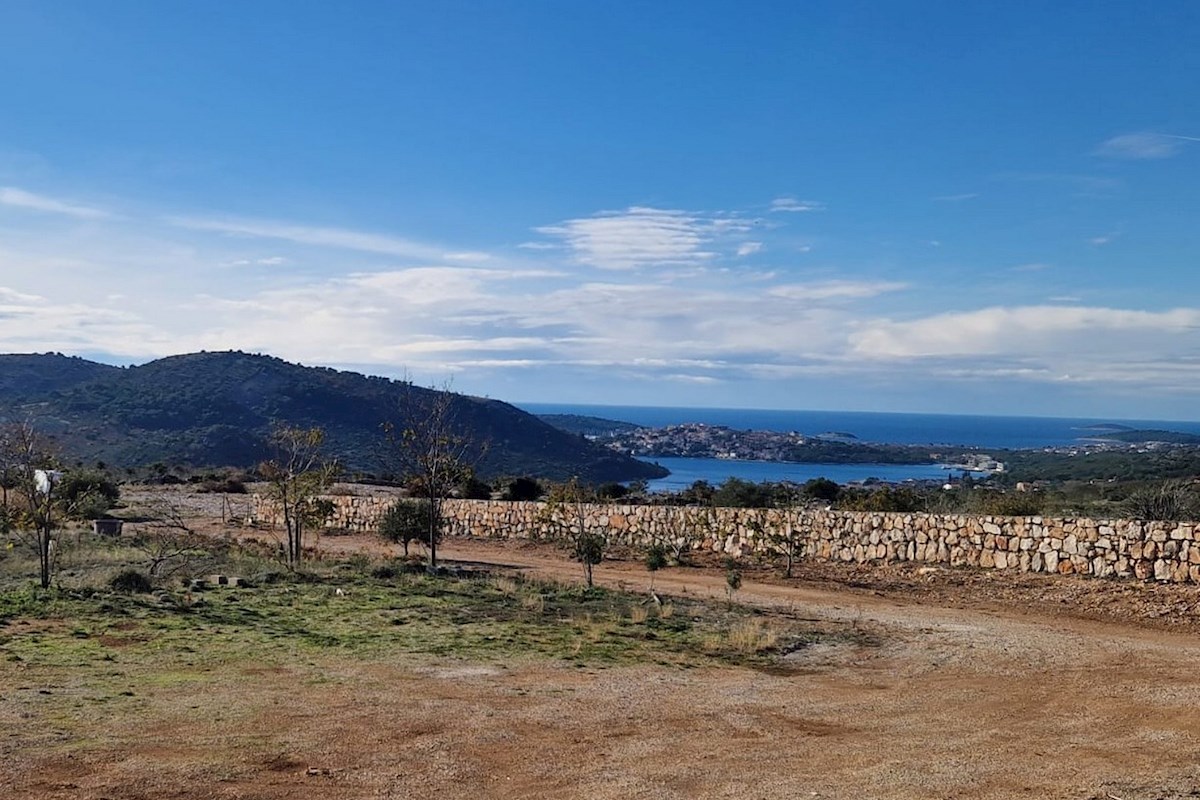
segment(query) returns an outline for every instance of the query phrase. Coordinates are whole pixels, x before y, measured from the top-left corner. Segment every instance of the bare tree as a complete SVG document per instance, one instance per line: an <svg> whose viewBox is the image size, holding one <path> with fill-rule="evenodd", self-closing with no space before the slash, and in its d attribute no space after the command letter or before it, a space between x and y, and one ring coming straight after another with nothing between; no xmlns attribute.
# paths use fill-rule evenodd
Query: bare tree
<svg viewBox="0 0 1200 800"><path fill-rule="evenodd" d="M707 536L712 534L716 528L716 511L709 506L683 508L679 509L680 525L672 531L653 535L652 540L655 545L663 547L669 555L669 563L679 566L687 565L690 552L699 547Z"/></svg>
<svg viewBox="0 0 1200 800"><path fill-rule="evenodd" d="M456 415L458 404L462 400L444 385L441 389L420 389L405 381L397 410L398 419L384 423L385 463L407 478L415 492L429 501L426 542L429 571L437 569L437 545L444 522L443 504L463 479L471 474L472 467L482 457L485 447L471 436Z"/></svg>
<svg viewBox="0 0 1200 800"><path fill-rule="evenodd" d="M589 507L595 500L595 494L573 477L569 482L552 487L547 496L546 504L542 512L542 521L552 527L557 533L559 538L569 544L573 557L583 565L585 580L588 588L593 587L593 571L595 566L602 562L608 539L603 531L590 529L588 525Z"/></svg>
<svg viewBox="0 0 1200 800"><path fill-rule="evenodd" d="M30 422L5 424L0 430L0 449L6 481L11 486L16 504L11 504L8 492L4 493L5 524L14 531L18 539L36 552L39 560L39 577L41 588L49 588L57 554L56 542L60 518L67 510L61 508L57 495L60 473L52 469L55 463L48 444Z"/></svg>
<svg viewBox="0 0 1200 800"><path fill-rule="evenodd" d="M134 527L133 545L145 555L149 575L152 580L160 581L181 573L186 578L202 570L213 557L213 540L195 531L189 524L180 505L164 498L147 506L145 520Z"/></svg>
<svg viewBox="0 0 1200 800"><path fill-rule="evenodd" d="M793 577L795 561L804 554L804 548L811 530L811 523L806 512L811 512L815 506L815 501L793 484L781 484L776 492L775 507L781 512L775 525L767 529L762 522L753 522L749 525L769 544L776 554L783 555L785 562L785 576L789 578Z"/></svg>
<svg viewBox="0 0 1200 800"><path fill-rule="evenodd" d="M337 469L335 463L325 460L323 454L324 432L320 427L303 428L280 425L272 431L271 440L276 450L275 458L262 463L258 469L269 486L269 494L277 505L282 516L286 533L286 559L289 569L296 569L302 561L305 529L311 525L320 525L332 510L317 496L332 483Z"/></svg>

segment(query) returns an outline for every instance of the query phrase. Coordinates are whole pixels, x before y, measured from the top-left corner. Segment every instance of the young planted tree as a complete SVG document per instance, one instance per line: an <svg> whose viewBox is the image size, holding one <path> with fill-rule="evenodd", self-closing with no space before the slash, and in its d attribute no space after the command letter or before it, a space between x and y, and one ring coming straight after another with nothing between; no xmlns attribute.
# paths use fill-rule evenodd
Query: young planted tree
<svg viewBox="0 0 1200 800"><path fill-rule="evenodd" d="M304 533L308 527L321 524L329 515L331 508L319 498L320 493L331 485L336 474L336 464L323 458L324 431L320 427L306 428L277 426L270 437L276 452L275 458L260 464L259 471L269 487L269 495L275 502L283 519L286 535L286 563L290 569L298 568L303 557Z"/></svg>
<svg viewBox="0 0 1200 800"><path fill-rule="evenodd" d="M731 558L727 558L725 562L726 572L725 576L726 580L726 584L727 602L732 606L734 595L742 588L742 577L736 561Z"/></svg>
<svg viewBox="0 0 1200 800"><path fill-rule="evenodd" d="M702 506L679 509L680 526L668 534L661 534L654 537L653 544L663 548L668 555L669 564L684 567L688 562L689 554L700 546L705 538L713 534L717 527L715 510L711 507Z"/></svg>
<svg viewBox="0 0 1200 800"><path fill-rule="evenodd" d="M792 578L795 562L802 554L804 544L807 538L805 528L812 524L800 513L804 509L813 507L814 502L806 491L812 480L801 489L790 484L783 484L778 487L775 494L775 505L783 512L773 528L764 531L762 524L754 523L755 530L762 535L775 552L782 555L785 561L785 577Z"/></svg>
<svg viewBox="0 0 1200 800"><path fill-rule="evenodd" d="M426 541L429 535L432 514L431 503L427 497L413 500L399 500L385 511L380 521L379 531L381 536L388 541L403 544L404 556L409 557L409 543Z"/></svg>
<svg viewBox="0 0 1200 800"><path fill-rule="evenodd" d="M427 500L429 511L425 536L430 572L437 569L437 545L444 522L443 505L463 480L470 475L474 464L482 455L484 448L470 437L456 416L457 404L462 400L445 386L441 390L419 389L407 382L397 409L398 420L384 423L385 447L384 461L408 478L416 493Z"/></svg>
<svg viewBox="0 0 1200 800"><path fill-rule="evenodd" d="M12 489L4 494L4 525L16 535L17 539L36 552L39 562L39 581L42 588L50 587L56 556L56 541L60 520L70 509L64 508L57 492L62 474L53 469L55 462L48 444L30 422L8 424L0 427L0 458L3 462L6 482Z"/></svg>
<svg viewBox="0 0 1200 800"><path fill-rule="evenodd" d="M554 486L547 495L546 504L541 514L543 522L554 530L557 537L568 544L573 557L583 565L585 580L588 588L594 587L593 572L595 566L602 562L608 542L605 532L588 528L589 505L596 499L594 493L579 482L576 477L567 482Z"/></svg>
<svg viewBox="0 0 1200 800"><path fill-rule="evenodd" d="M668 564L667 550L662 544L654 543L648 548L644 559L644 563L651 576L650 589L652 595L654 591L654 586L655 576L658 571L665 568Z"/></svg>
<svg viewBox="0 0 1200 800"><path fill-rule="evenodd" d="M768 532L766 536L768 542L776 552L783 556L785 564L785 577L789 578L793 577L795 561L802 555L805 537L799 527L789 521Z"/></svg>

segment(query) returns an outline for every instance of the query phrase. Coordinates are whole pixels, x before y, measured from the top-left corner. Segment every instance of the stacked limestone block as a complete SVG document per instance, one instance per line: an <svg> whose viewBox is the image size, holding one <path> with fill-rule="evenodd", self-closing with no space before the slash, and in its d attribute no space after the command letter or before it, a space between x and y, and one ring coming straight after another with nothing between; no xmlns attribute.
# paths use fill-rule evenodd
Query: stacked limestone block
<svg viewBox="0 0 1200 800"><path fill-rule="evenodd" d="M636 547L659 543L681 549L707 550L737 557L774 554L790 538L803 557L839 562L888 564L906 562L1017 571L1117 577L1200 583L1200 540L1196 524L1177 522L888 513L823 510L743 509L621 505L586 505L582 520L585 530L604 534L614 543ZM447 500L444 505L448 535L530 539L554 538L564 522L543 503L491 501ZM331 496L335 511L327 527L357 532L376 531L381 516L394 499L382 497ZM253 513L261 524L277 522L278 515L270 502L256 496ZM569 523L577 528L573 513Z"/></svg>

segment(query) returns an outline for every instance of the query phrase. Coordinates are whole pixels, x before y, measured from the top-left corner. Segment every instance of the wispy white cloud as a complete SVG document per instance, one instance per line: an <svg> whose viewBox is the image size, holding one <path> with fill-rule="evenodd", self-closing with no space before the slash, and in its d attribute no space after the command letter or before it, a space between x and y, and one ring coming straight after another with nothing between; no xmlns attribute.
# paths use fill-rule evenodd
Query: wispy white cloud
<svg viewBox="0 0 1200 800"><path fill-rule="evenodd" d="M279 256L272 256L270 257L257 258L251 259L247 258L237 259L227 262L227 266L279 266L287 263L289 259Z"/></svg>
<svg viewBox="0 0 1200 800"><path fill-rule="evenodd" d="M773 200L770 205L770 212L805 212L820 211L825 209L825 204L817 201L807 200L800 200L793 197L780 197Z"/></svg>
<svg viewBox="0 0 1200 800"><path fill-rule="evenodd" d="M882 281L861 281L835 280L805 284L796 284L776 286L768 290L770 295L791 300L818 301L837 299L860 299L874 297L885 293L898 291L908 288L908 284L902 282Z"/></svg>
<svg viewBox="0 0 1200 800"><path fill-rule="evenodd" d="M1022 273L1049 271L1053 268L1050 264L1039 262L1031 262L1011 267L1010 271Z"/></svg>
<svg viewBox="0 0 1200 800"><path fill-rule="evenodd" d="M480 251L463 251L459 252L446 252L441 257L448 261L462 263L481 263L489 261L492 257L491 254Z"/></svg>
<svg viewBox="0 0 1200 800"><path fill-rule="evenodd" d="M83 219L102 219L112 216L108 211L64 201L10 186L11 187L0 187L0 205L40 212L63 215Z"/></svg>
<svg viewBox="0 0 1200 800"><path fill-rule="evenodd" d="M935 196L933 199L938 202L959 203L975 199L979 197L979 193L973 192L963 193Z"/></svg>
<svg viewBox="0 0 1200 800"><path fill-rule="evenodd" d="M299 244L366 252L424 261L438 261L451 257L444 249L400 237L340 228L304 225L276 221L180 216L168 217L168 222L182 228L226 234L231 236L285 240Z"/></svg>
<svg viewBox="0 0 1200 800"><path fill-rule="evenodd" d="M571 219L560 223L536 228L536 232L561 240L573 254L576 262L604 269L625 270L663 266L695 266L710 263L731 243L736 247L738 237L753 229L755 222L735 215L713 214L635 206L622 211L603 212L589 217Z"/></svg>
<svg viewBox="0 0 1200 800"><path fill-rule="evenodd" d="M121 353L136 356L153 356L161 354L159 349L165 338L134 311L95 303L53 301L44 297L0 288L0 338L7 352L40 352L44 351Z"/></svg>
<svg viewBox="0 0 1200 800"><path fill-rule="evenodd" d="M1115 353L1143 346L1145 342L1135 341L1134 334L1186 336L1200 344L1200 309L1181 308L1160 312L1094 307L1046 306L992 307L966 312L945 313L903 322L884 320L868 323L851 337L855 352L869 358L904 358L1060 351L1096 352L1104 334L1118 334ZM1120 337L1128 337L1125 343L1119 343Z"/></svg>
<svg viewBox="0 0 1200 800"><path fill-rule="evenodd" d="M0 287L0 303L7 305L16 304L32 304L45 302L45 298L41 296L32 294L22 293L6 287Z"/></svg>
<svg viewBox="0 0 1200 800"><path fill-rule="evenodd" d="M1200 137L1194 137L1144 131L1114 136L1100 144L1094 151L1095 155L1118 159L1151 160L1170 158L1179 154L1188 143L1200 141Z"/></svg>
<svg viewBox="0 0 1200 800"><path fill-rule="evenodd" d="M804 279L796 268L796 241L778 233L789 219L636 207L546 225L517 262L459 241L436 245L396 235L286 222L203 217L133 220L114 216L98 224L76 225L69 215L9 227L0 243L0 335L10 349L107 352L126 361L200 349L255 349L302 362L346 366L380 374L465 375L486 392L486 376L524 386L565 386L573 381L682 382L702 392L744 384L749 392L826 380L883 387L987 381L1100 384L1103 376L1183 393L1200 391L1200 366L1186 359L1200 349L1200 311L1085 308L1078 297L1059 297L1037 306L973 308L946 314L926 313L941 300L935 276L889 263L887 275L912 275L910 280L885 280L827 263L815 279ZM1015 263L1011 272L1036 272L1048 265ZM214 283L211 268L234 265L247 268L228 270ZM64 236L46 236L45 222Z"/></svg>

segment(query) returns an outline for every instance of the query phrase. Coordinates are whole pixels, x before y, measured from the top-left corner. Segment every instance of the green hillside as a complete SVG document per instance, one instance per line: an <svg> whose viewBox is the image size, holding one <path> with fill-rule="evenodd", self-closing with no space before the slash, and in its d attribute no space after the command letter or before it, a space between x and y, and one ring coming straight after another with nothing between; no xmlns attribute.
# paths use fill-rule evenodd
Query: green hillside
<svg viewBox="0 0 1200 800"><path fill-rule="evenodd" d="M71 458L134 467L159 463L192 467L251 466L269 455L266 439L274 422L325 428L329 453L337 456L348 469L378 474L388 469L380 458L381 426L388 421L403 429L408 421L400 418L403 395L410 391L417 407L432 400L435 392L388 379L323 368L306 367L271 357L233 351L173 356L135 367L115 368L55 355L0 357L0 415L8 420L32 418ZM480 446L478 470L483 475L526 474L559 479L575 475L590 481L629 480L662 475L660 468L621 455L546 424L506 403L452 394L451 413L465 436Z"/></svg>

